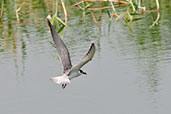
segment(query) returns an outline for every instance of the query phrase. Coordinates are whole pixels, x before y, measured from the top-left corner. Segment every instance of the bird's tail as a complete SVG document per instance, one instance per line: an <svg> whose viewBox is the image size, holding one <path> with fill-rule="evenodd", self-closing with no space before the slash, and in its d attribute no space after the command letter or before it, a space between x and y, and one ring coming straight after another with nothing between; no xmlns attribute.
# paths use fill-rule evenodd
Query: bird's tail
<svg viewBox="0 0 171 114"><path fill-rule="evenodd" d="M70 83L70 79L69 81L68 77L60 76L56 77L52 77L49 79L55 83L60 84L69 84Z"/></svg>
<svg viewBox="0 0 171 114"><path fill-rule="evenodd" d="M59 77L51 77L50 80L55 83L59 83Z"/></svg>

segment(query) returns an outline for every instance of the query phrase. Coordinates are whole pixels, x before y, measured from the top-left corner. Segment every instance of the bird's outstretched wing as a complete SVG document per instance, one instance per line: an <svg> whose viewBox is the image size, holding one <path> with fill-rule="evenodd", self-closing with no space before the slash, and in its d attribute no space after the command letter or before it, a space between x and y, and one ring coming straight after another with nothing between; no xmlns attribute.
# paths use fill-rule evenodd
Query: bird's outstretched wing
<svg viewBox="0 0 171 114"><path fill-rule="evenodd" d="M95 45L96 44L92 43L90 48L86 55L84 56L78 64L74 65L70 71L70 73L74 71L78 70L92 59L95 53L96 47L95 49Z"/></svg>
<svg viewBox="0 0 171 114"><path fill-rule="evenodd" d="M50 28L51 34L57 50L58 54L59 57L61 62L62 62L63 67L63 71L64 73L68 70L72 68L72 66L69 53L67 48L63 41L61 39L58 35L53 26L50 22L48 18L47 21Z"/></svg>

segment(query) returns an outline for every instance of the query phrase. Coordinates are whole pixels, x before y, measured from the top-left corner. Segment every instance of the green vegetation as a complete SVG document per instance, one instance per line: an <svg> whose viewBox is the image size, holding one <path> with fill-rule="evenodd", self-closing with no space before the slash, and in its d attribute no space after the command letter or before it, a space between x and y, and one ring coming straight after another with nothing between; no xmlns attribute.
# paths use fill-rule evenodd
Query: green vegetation
<svg viewBox="0 0 171 114"><path fill-rule="evenodd" d="M101 24L102 20L106 19L110 23L116 22L121 23L126 26L132 31L138 31L132 26L138 25L143 23L147 29L150 27L156 27L155 25L160 26L158 25L162 24L166 22L160 22L160 19L166 19L171 20L169 15L171 10L168 6L170 6L170 1L168 0L158 2L158 0L125 0L117 2L113 0L95 0L86 0L82 1L78 0L77 1L73 0L66 0L68 1L60 0L31 0L33 1L27 0L1 0L0 3L0 40L5 42L0 42L0 51L2 52L6 50L13 49L15 50L18 40L24 42L23 34L27 34L27 38L31 37L30 33L29 26L31 26L35 31L39 32L43 36L47 30L46 19L47 15L51 14L52 16L51 21L58 31L57 32L61 34L67 26L71 26L67 22L75 18L79 19L78 24L87 24L91 25L95 22L99 27L104 25ZM21 47L25 47L24 43L21 43ZM166 12L161 9L165 9L168 11ZM12 51L15 52L17 51Z"/></svg>
<svg viewBox="0 0 171 114"><path fill-rule="evenodd" d="M106 13L109 17L110 22L113 16L116 20L122 19L126 22L125 23L129 25L132 22L143 18L143 14L146 13L157 13L157 17L153 17L156 18L151 25L153 26L157 24L159 20L160 16L159 9L159 4L158 0L153 1L151 0L150 1L134 0L119 1L111 0L86 0L75 3L76 2L71 0L69 1L65 1L66 3L65 2L64 4L64 0L50 0L34 1L30 2L29 0L2 0L0 3L1 8L0 12L1 26L3 26L3 18L7 18L5 14L13 16L15 15L17 22L7 24L23 24L19 22L23 22L27 21L27 19L23 20L21 19L26 15L33 14L33 12L35 17L35 13L33 11L34 9L41 8L45 11L44 13L46 13L50 10L52 15L52 20L51 20L55 27L57 27L58 31L59 32L60 32L66 27L67 23L67 19L70 18L70 14L68 17L68 12L69 14L74 11L77 13L76 8L78 8L77 10L81 9L82 13L82 20L84 23L85 16L90 13L95 23L98 24L101 19L102 15ZM150 7L146 4L151 4ZM137 20L137 15L139 16ZM99 17L97 14L98 11Z"/></svg>

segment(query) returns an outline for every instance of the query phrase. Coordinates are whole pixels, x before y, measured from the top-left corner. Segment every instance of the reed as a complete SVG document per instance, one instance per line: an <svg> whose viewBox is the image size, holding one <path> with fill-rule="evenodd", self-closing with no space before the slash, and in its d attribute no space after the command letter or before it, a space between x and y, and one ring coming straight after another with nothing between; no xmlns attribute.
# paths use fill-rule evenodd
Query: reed
<svg viewBox="0 0 171 114"><path fill-rule="evenodd" d="M4 1L5 0L2 0L1 7L0 18L2 18L3 14Z"/></svg>
<svg viewBox="0 0 171 114"><path fill-rule="evenodd" d="M52 15L48 15L50 20L53 25L58 31L57 30L58 34L61 34L67 25L66 22L67 24L67 14L65 6L63 2L63 0L61 0L62 5L64 12L65 18L65 22L61 19L60 18L58 15L58 0L56 0L56 9L54 15L50 16Z"/></svg>
<svg viewBox="0 0 171 114"><path fill-rule="evenodd" d="M160 18L159 5L159 1L157 0L155 0L157 9L157 15L156 19L150 27L155 26L153 25L158 25L158 22Z"/></svg>
<svg viewBox="0 0 171 114"><path fill-rule="evenodd" d="M146 18L142 16L146 13L152 13L157 12L157 15L154 21L152 22L151 27L157 25L159 21L160 17L160 5L158 0L155 0L156 8L157 6L156 10L147 10L145 9L149 9L144 6L142 6L144 2L143 0L98 0L82 0L75 3L71 0L73 4L68 4L71 6L72 6L69 11L66 6L67 6L66 2L68 2L69 1L61 0L55 0L56 5L55 4L56 9L52 11L51 21L54 26L59 31L56 31L60 34L67 26L68 19L70 18L69 15L70 11L74 9L75 8L82 11L82 22L86 21L85 20L86 14L91 14L91 17L93 21L97 24L100 22L102 17L107 14L109 17L109 21L115 20L114 21L124 20L125 23L129 23L130 24L133 22L144 18L145 19ZM18 5L16 0L12 0L13 2L16 6L15 11L17 22L18 23L20 23L19 16L20 12L23 12L20 10L24 10L24 9L26 2L21 0L20 3L21 1L20 5ZM0 3L1 3L0 18L1 20L3 18L4 6L4 0L2 0ZM60 16L58 10L61 8L63 10L62 17ZM49 4L49 0L43 0L44 4ZM54 1L54 0L50 0L50 2ZM60 4L60 8L58 7ZM122 9L122 11L119 10ZM138 20L137 18L138 16Z"/></svg>
<svg viewBox="0 0 171 114"><path fill-rule="evenodd" d="M24 6L25 2L23 2L18 9L16 9L15 13L16 11L16 16L18 22L19 20L19 12L23 6Z"/></svg>

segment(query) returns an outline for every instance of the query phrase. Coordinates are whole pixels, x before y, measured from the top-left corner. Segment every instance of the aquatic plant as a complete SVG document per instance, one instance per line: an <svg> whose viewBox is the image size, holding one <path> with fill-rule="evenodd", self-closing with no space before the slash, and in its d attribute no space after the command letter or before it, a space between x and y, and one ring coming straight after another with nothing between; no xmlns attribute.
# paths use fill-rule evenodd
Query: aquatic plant
<svg viewBox="0 0 171 114"><path fill-rule="evenodd" d="M138 14L140 16L144 14L145 13L150 13L158 11L157 12L157 17L155 21L153 22L152 26L156 25L160 17L159 10L159 4L158 0L156 0L156 2L157 10L146 10L146 7L141 5L143 1L139 0L128 0L124 1L106 0L81 0L83 1L78 2L71 6L78 8L82 10L84 15L83 16L83 20L85 17L85 12L90 12L95 23L97 24L99 23L95 17L96 17L93 11L107 12L109 19L110 22L113 16L115 17L115 20L123 19L127 25L130 25L131 22L136 21L142 19L144 18L142 17L140 17L136 18ZM126 6L122 8L126 10L124 11L123 9L122 12L118 12L116 8L123 7L121 6ZM101 17L102 13L100 16ZM111 9L113 10L110 10Z"/></svg>

